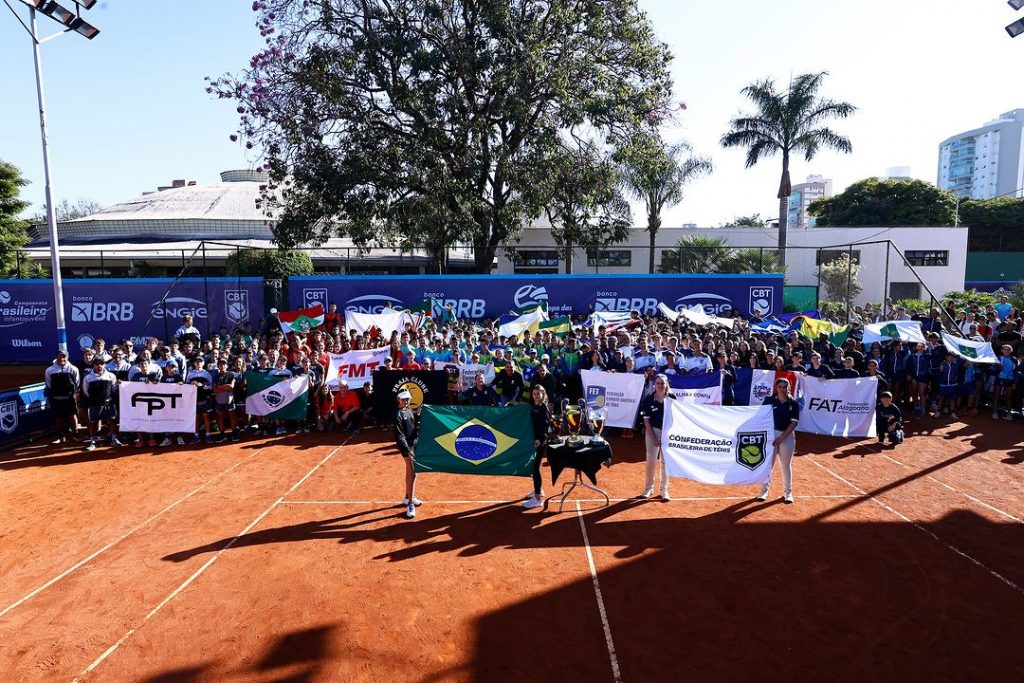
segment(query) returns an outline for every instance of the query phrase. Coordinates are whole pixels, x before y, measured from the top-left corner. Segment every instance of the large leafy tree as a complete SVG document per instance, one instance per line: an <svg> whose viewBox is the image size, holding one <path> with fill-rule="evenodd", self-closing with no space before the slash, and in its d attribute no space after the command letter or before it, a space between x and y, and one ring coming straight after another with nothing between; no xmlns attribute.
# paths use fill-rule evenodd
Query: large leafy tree
<svg viewBox="0 0 1024 683"><path fill-rule="evenodd" d="M15 273L18 253L28 240L27 225L19 216L30 205L20 197L20 189L29 184L18 168L0 160L0 274L7 276Z"/></svg>
<svg viewBox="0 0 1024 683"><path fill-rule="evenodd" d="M420 238L426 225L448 243L472 243L478 272L489 272L497 246L511 241L552 202L548 172L567 139L591 138L601 144L615 144L635 129L660 119L668 109L671 93L668 49L655 39L651 24L633 0L321 0L314 2L259 0L253 4L267 46L240 76L211 81L209 91L238 101L241 135L247 147L261 150L272 178L261 205L278 218L277 239L285 247L319 242L339 232L364 245Z"/></svg>
<svg viewBox="0 0 1024 683"><path fill-rule="evenodd" d="M975 251L1024 251L1024 231L1020 230L1024 222L1024 197L1000 197L986 200L967 199L961 201L959 208L959 224L969 226L969 249Z"/></svg>
<svg viewBox="0 0 1024 683"><path fill-rule="evenodd" d="M308 275L314 272L312 260L308 253L302 251L286 250L243 249L229 255L225 261L225 272L228 277L245 276L256 276L271 279L285 279L290 276L297 275Z"/></svg>
<svg viewBox="0 0 1024 683"><path fill-rule="evenodd" d="M790 176L790 163L792 155L802 155L806 161L811 161L822 148L848 153L853 149L849 139L824 124L830 119L850 117L857 109L850 103L820 97L819 92L827 72L800 75L793 79L786 90L780 90L771 78L747 86L741 92L756 106L756 112L733 118L729 131L720 139L724 147L743 147L747 149L746 168L754 167L762 158L779 154L782 158L782 172L777 196L779 200L779 217L778 240L781 264L785 263L788 221L788 201L792 191Z"/></svg>
<svg viewBox="0 0 1024 683"><path fill-rule="evenodd" d="M724 239L691 235L680 237L674 249L666 251L662 256L661 273L710 273L729 272L725 270L730 261L732 251L727 245Z"/></svg>
<svg viewBox="0 0 1024 683"><path fill-rule="evenodd" d="M816 226L823 227L886 226L946 226L954 224L955 199L952 194L929 183L913 179L887 179L869 178L852 184L840 194L811 202L808 213L816 217Z"/></svg>
<svg viewBox="0 0 1024 683"><path fill-rule="evenodd" d="M686 142L669 145L656 133L641 132L629 140L619 153L623 167L626 186L631 195L645 204L649 237L649 273L655 273L655 258L656 236L662 225L662 210L682 202L685 185L713 171L713 165L710 158L692 155L692 148Z"/></svg>

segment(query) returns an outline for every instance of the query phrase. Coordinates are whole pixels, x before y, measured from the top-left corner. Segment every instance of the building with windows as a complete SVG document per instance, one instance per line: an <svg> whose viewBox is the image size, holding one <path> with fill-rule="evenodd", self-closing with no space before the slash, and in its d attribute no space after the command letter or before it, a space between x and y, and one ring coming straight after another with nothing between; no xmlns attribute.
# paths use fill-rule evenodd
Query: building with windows
<svg viewBox="0 0 1024 683"><path fill-rule="evenodd" d="M818 199L832 196L832 180L818 175L809 175L805 183L794 185L789 200L788 226L795 229L815 227L815 218L808 216L808 209L811 203Z"/></svg>
<svg viewBox="0 0 1024 683"><path fill-rule="evenodd" d="M1003 114L997 119L980 128L958 134L942 142L939 147L938 187L948 190L959 196L986 199L1001 196L1024 196L1024 109L1017 109Z"/></svg>

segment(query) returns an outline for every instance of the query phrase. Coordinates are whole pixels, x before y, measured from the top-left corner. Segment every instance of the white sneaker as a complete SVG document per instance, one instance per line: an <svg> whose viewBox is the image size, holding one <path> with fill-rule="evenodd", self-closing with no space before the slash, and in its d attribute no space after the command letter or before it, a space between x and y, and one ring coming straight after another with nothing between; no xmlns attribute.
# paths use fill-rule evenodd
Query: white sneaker
<svg viewBox="0 0 1024 683"><path fill-rule="evenodd" d="M543 506L543 498L532 497L523 502L523 507L527 509L532 509Z"/></svg>
<svg viewBox="0 0 1024 683"><path fill-rule="evenodd" d="M528 500L531 498L538 497L542 499L544 498L544 492L542 489L539 494L536 494L532 491L531 491L523 497L523 500Z"/></svg>
<svg viewBox="0 0 1024 683"><path fill-rule="evenodd" d="M783 502L786 504L793 504L794 502L794 498L792 493L786 493L783 498Z"/></svg>
<svg viewBox="0 0 1024 683"><path fill-rule="evenodd" d="M770 487L769 485L763 485L759 494L756 499L760 501L765 501L768 499Z"/></svg>
<svg viewBox="0 0 1024 683"><path fill-rule="evenodd" d="M166 447L171 446L173 442L172 441L169 437L166 437L160 442L159 446L162 447Z"/></svg>
<svg viewBox="0 0 1024 683"><path fill-rule="evenodd" d="M650 499L653 495L653 489L646 489L640 494L639 494L638 498L645 499Z"/></svg>
<svg viewBox="0 0 1024 683"><path fill-rule="evenodd" d="M176 439L176 441L177 445L181 446L185 446L185 441L183 437L179 435Z"/></svg>
<svg viewBox="0 0 1024 683"><path fill-rule="evenodd" d="M663 490L660 494L660 498L663 502L667 502L671 500L668 490Z"/></svg>
<svg viewBox="0 0 1024 683"><path fill-rule="evenodd" d="M94 440L90 440L85 447L84 450L89 451L94 451L96 448L96 444Z"/></svg>
<svg viewBox="0 0 1024 683"><path fill-rule="evenodd" d="M405 515L409 519L415 518L416 514L415 504L408 504Z"/></svg>
<svg viewBox="0 0 1024 683"><path fill-rule="evenodd" d="M412 500L412 504L417 507L422 505L423 501L419 499L414 496ZM403 504L407 506L410 504L408 497L404 497L403 500Z"/></svg>

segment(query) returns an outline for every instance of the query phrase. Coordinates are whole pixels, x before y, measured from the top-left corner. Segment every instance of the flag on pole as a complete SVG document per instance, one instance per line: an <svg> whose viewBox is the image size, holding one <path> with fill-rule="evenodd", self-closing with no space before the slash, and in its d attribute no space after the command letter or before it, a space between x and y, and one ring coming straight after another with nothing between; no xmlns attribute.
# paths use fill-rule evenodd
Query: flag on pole
<svg viewBox="0 0 1024 683"><path fill-rule="evenodd" d="M998 364L999 362L991 343L983 341L976 341L954 337L943 331L941 335L945 348L963 359L977 363Z"/></svg>
<svg viewBox="0 0 1024 683"><path fill-rule="evenodd" d="M730 318L720 318L716 316L708 315L700 305L696 305L691 308L683 308L678 311L674 311L662 302L658 307L659 313L670 320L675 322L680 315L695 324L701 326L718 325L732 330L735 321Z"/></svg>
<svg viewBox="0 0 1024 683"><path fill-rule="evenodd" d="M850 325L839 326L829 321L804 317L799 320L799 327L797 331L805 337L813 340L817 340L820 334L826 334L833 345L840 346L845 342L850 332Z"/></svg>
<svg viewBox="0 0 1024 683"><path fill-rule="evenodd" d="M427 405L423 406L419 439L415 449L414 466L416 472L445 472L461 474L526 476L532 475L535 450L533 446L534 438L529 406L500 407Z"/></svg>
<svg viewBox="0 0 1024 683"><path fill-rule="evenodd" d="M541 322L538 327L540 331L547 331L557 335L569 334L572 330L572 324L569 316L561 316L547 321Z"/></svg>
<svg viewBox="0 0 1024 683"><path fill-rule="evenodd" d="M869 349L873 343L885 343L897 339L905 342L920 343L926 343L919 321L886 321L867 325L864 330L863 341L865 349Z"/></svg>
<svg viewBox="0 0 1024 683"><path fill-rule="evenodd" d="M311 308L279 312L279 318L282 330L286 334L292 332L306 333L316 327L323 325L325 318L324 310L322 304L318 304Z"/></svg>
<svg viewBox="0 0 1024 683"><path fill-rule="evenodd" d="M499 328L499 336L511 337L512 336L518 336L527 331L533 333L537 331L541 323L547 320L547 313L542 309L537 307L530 313L522 315L508 323L502 324Z"/></svg>
<svg viewBox="0 0 1024 683"><path fill-rule="evenodd" d="M613 332L623 327L630 326L640 322L632 320L632 313L628 311L621 312L611 311L595 311L591 317L591 323L594 330L601 326L605 327L607 332Z"/></svg>
<svg viewBox="0 0 1024 683"><path fill-rule="evenodd" d="M246 381L246 412L251 415L268 417L272 419L291 420L303 419L307 416L308 394L308 376L304 375L292 378L282 378L248 371L245 375Z"/></svg>

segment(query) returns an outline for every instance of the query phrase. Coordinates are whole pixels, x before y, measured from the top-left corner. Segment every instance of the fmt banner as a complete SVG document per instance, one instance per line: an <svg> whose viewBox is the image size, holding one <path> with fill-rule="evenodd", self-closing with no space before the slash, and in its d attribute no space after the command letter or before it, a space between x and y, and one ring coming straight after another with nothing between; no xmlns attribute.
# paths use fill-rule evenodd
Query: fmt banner
<svg viewBox="0 0 1024 683"><path fill-rule="evenodd" d="M258 278L184 278L176 281L170 278L124 279L99 278L95 279L68 279L63 281L68 344L72 359L79 359L79 350L92 345L95 338L103 338L110 344L124 338L136 339L151 336L167 340L181 324L182 315L190 314L204 338L225 326L229 331L247 320L255 327L263 313L263 280ZM0 362L19 361L48 361L53 359L57 344L52 280L0 280Z"/></svg>
<svg viewBox="0 0 1024 683"><path fill-rule="evenodd" d="M303 276L289 278L290 307L305 308L320 304L336 303L341 311L378 313L388 307L400 309L414 306L432 298L444 306L451 304L458 318L496 317L507 312L546 302L550 315L637 310L644 314L654 314L660 301L675 310L701 305L708 315L725 316L735 308L745 315L756 309L764 315L780 314L782 310L783 276L779 274L748 275L510 275L360 276Z"/></svg>

